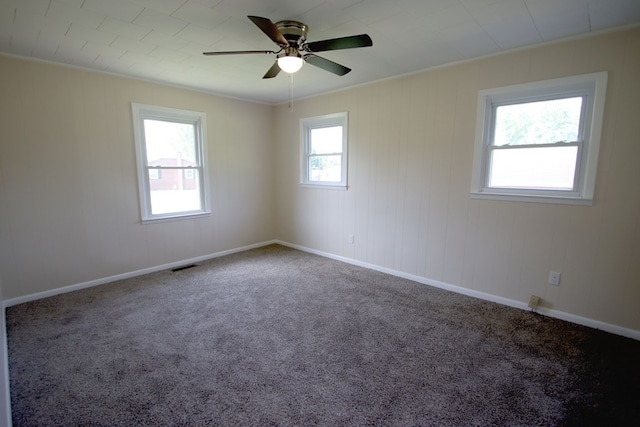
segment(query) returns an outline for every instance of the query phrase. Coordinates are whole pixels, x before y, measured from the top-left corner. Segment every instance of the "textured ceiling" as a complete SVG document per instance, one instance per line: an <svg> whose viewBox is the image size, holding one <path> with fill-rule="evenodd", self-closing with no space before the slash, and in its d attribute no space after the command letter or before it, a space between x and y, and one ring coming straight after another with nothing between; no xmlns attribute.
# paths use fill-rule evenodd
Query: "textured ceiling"
<svg viewBox="0 0 640 427"><path fill-rule="evenodd" d="M340 77L308 64L294 75L294 97L299 98L430 68L436 66L577 35L640 23L640 0L0 0L0 52L176 85L213 93L272 104L284 102L289 98L290 79L283 73L273 79L263 80L262 76L273 63L274 55L203 56L202 51L243 50L278 50L276 46L246 16L253 15L269 18L274 22L281 20L297 20L309 25L308 42L366 33L373 39L373 47L327 52L320 56L353 69L349 74Z"/></svg>

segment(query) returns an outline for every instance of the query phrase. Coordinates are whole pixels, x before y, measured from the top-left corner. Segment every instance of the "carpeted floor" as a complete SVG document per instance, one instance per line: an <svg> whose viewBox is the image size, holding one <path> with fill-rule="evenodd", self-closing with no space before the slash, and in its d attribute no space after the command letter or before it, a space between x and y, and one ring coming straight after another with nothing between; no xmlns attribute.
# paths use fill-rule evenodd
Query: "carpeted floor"
<svg viewBox="0 0 640 427"><path fill-rule="evenodd" d="M397 425L401 426L578 425L636 425L640 417L640 342L526 312L490 303L284 247L274 245L204 262L179 272L165 271L11 307L6 310L14 426L222 426Z"/></svg>

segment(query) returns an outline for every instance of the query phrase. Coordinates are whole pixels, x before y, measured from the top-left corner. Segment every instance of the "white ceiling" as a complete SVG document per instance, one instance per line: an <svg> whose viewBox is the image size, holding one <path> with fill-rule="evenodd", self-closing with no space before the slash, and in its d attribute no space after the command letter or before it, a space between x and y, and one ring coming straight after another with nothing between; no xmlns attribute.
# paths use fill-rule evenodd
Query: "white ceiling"
<svg viewBox="0 0 640 427"><path fill-rule="evenodd" d="M273 63L274 55L203 56L202 51L245 50L278 50L276 46L246 15L262 16L273 20L297 20L309 25L308 42L366 33L373 39L373 47L327 52L320 55L354 70L342 78L307 63L294 77L294 96L298 98L426 69L445 64L591 32L640 23L640 0L0 0L0 52L192 88L203 91L273 104L289 99L289 80L284 72L274 79L263 80L262 76Z"/></svg>

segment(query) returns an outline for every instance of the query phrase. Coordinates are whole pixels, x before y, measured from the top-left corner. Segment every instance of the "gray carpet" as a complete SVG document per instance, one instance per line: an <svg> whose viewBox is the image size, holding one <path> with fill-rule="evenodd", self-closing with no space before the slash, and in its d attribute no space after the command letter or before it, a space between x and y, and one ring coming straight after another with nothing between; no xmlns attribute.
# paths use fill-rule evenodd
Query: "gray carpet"
<svg viewBox="0 0 640 427"><path fill-rule="evenodd" d="M11 390L15 426L228 426L388 425L410 426L633 425L640 419L640 342L464 296L277 245L273 245L204 262L179 272L165 271L7 308Z"/></svg>

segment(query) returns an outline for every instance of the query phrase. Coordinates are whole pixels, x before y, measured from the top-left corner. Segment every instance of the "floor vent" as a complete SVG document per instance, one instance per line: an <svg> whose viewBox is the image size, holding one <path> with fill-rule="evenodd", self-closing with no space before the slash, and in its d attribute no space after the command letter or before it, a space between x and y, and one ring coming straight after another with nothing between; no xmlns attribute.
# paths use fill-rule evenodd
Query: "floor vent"
<svg viewBox="0 0 640 427"><path fill-rule="evenodd" d="M176 272L187 269L197 266L195 264L191 264L189 265L188 265L177 267L171 270L172 272Z"/></svg>

